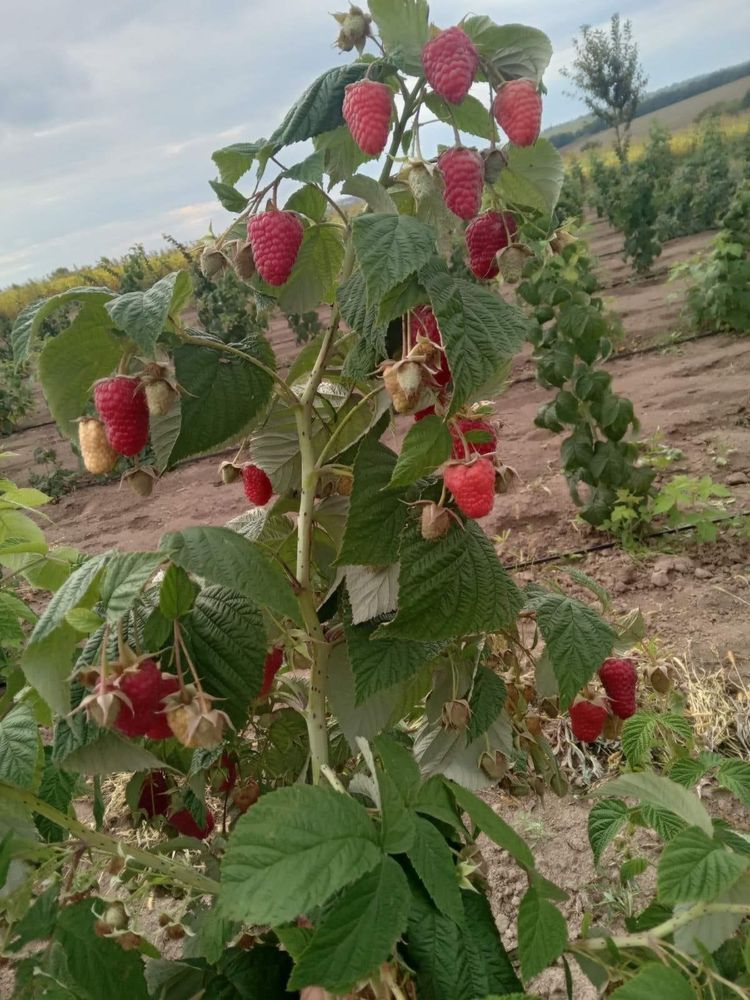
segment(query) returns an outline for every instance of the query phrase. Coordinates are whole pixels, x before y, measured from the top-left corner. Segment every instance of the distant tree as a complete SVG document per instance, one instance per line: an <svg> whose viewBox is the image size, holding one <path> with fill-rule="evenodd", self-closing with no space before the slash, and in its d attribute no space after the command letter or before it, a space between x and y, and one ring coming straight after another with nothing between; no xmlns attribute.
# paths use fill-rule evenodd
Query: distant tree
<svg viewBox="0 0 750 1000"><path fill-rule="evenodd" d="M637 43L633 40L631 20L621 21L619 14L613 14L609 29L596 29L588 25L581 26L581 39L574 39L575 57L571 67L563 69L562 74L582 92L584 101L589 110L607 126L614 129L617 156L623 163L627 156L630 126L646 87L647 78L639 61Z"/></svg>

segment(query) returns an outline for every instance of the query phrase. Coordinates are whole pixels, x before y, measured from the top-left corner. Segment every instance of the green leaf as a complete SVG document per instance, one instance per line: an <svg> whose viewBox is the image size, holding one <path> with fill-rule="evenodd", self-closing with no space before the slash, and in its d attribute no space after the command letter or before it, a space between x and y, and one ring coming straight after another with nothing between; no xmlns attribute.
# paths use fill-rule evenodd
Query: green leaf
<svg viewBox="0 0 750 1000"><path fill-rule="evenodd" d="M378 30L389 61L399 69L411 75L419 76L423 74L421 55L422 50L429 39L429 8L427 0L368 0L368 5Z"/></svg>
<svg viewBox="0 0 750 1000"><path fill-rule="evenodd" d="M648 869L649 863L647 859L642 857L636 857L628 860L621 865L619 875L621 884L626 885Z"/></svg>
<svg viewBox="0 0 750 1000"><path fill-rule="evenodd" d="M380 624L378 620L355 625L345 622L345 636L354 679L355 705L360 705L375 694L414 677L420 669L438 655L442 647L441 643L417 642L395 638L371 639Z"/></svg>
<svg viewBox="0 0 750 1000"><path fill-rule="evenodd" d="M642 804L636 812L636 817L640 819L643 825L653 828L664 841L669 841L679 832L685 828L686 822L670 810L651 804Z"/></svg>
<svg viewBox="0 0 750 1000"><path fill-rule="evenodd" d="M89 559L68 578L60 589L53 595L39 619L30 638L30 645L41 641L49 636L63 624L65 615L73 607L89 607L107 561L111 557L109 552Z"/></svg>
<svg viewBox="0 0 750 1000"><path fill-rule="evenodd" d="M209 184L215 193L223 208L232 213L240 213L248 206L248 199L241 192L231 185L215 180L209 180Z"/></svg>
<svg viewBox="0 0 750 1000"><path fill-rule="evenodd" d="M326 215L328 208L328 202L320 188L312 184L308 184L293 193L286 202L284 206L285 210L292 211L303 215L315 222L322 222Z"/></svg>
<svg viewBox="0 0 750 1000"><path fill-rule="evenodd" d="M434 818L455 828L460 828L461 824L455 802L445 781L441 775L437 774L431 777L421 785L411 800L413 806L417 812Z"/></svg>
<svg viewBox="0 0 750 1000"><path fill-rule="evenodd" d="M322 180L325 166L325 153L321 150L317 150L300 162L287 169L282 176L302 182L320 184Z"/></svg>
<svg viewBox="0 0 750 1000"><path fill-rule="evenodd" d="M375 179L363 174L353 174L342 186L341 190L343 194L352 196L365 201L373 213L397 213L397 209L392 199L384 187Z"/></svg>
<svg viewBox="0 0 750 1000"><path fill-rule="evenodd" d="M344 256L343 231L340 226L323 223L307 228L291 275L283 289L279 300L281 309L288 313L301 313L318 308L321 302L332 303L334 298L336 282Z"/></svg>
<svg viewBox="0 0 750 1000"><path fill-rule="evenodd" d="M515 830L497 815L491 807L471 792L450 781L448 784L459 806L466 812L477 827L499 846L508 852L520 865L528 870L534 869L535 863L532 853L525 842Z"/></svg>
<svg viewBox="0 0 750 1000"><path fill-rule="evenodd" d="M568 938L566 921L558 909L540 895L535 888L529 887L520 904L518 916L518 945L522 976L526 980L531 979L555 961L565 950Z"/></svg>
<svg viewBox="0 0 750 1000"><path fill-rule="evenodd" d="M158 566L165 560L161 552L130 552L128 553L117 553L110 557L100 587L100 599L106 611L107 620L113 624L120 620L132 607L146 583L153 575Z"/></svg>
<svg viewBox="0 0 750 1000"><path fill-rule="evenodd" d="M617 799L606 799L595 804L589 813L588 824L588 838L594 857L595 863L598 864L604 851L627 821L629 810L625 803Z"/></svg>
<svg viewBox="0 0 750 1000"><path fill-rule="evenodd" d="M734 935L744 918L743 912L709 912L675 930L674 937L675 946L688 955L698 955L716 951L722 944ZM750 875L745 874L729 889L714 899L714 905L724 904L749 906L750 902ZM675 907L675 916L690 908L691 904L683 903Z"/></svg>
<svg viewBox="0 0 750 1000"><path fill-rule="evenodd" d="M506 701L507 691L504 681L493 670L481 665L477 670L470 699L471 716L466 734L466 743L472 743L487 731L500 713Z"/></svg>
<svg viewBox="0 0 750 1000"><path fill-rule="evenodd" d="M538 29L518 24L497 25L487 16L469 16L462 21L462 27L475 44L480 55L489 61L502 79L529 78L539 82L552 56L552 46L548 37Z"/></svg>
<svg viewBox="0 0 750 1000"><path fill-rule="evenodd" d="M505 150L508 165L502 169L496 186L503 197L510 203L535 209L546 215L550 215L556 206L561 190L564 177L564 170L562 158L558 150L547 139L539 139L529 147L508 146Z"/></svg>
<svg viewBox="0 0 750 1000"><path fill-rule="evenodd" d="M393 738L383 735L374 740L373 748L381 760L385 772L391 777L401 793L405 801L411 801L412 797L417 794L420 786L420 772L412 753Z"/></svg>
<svg viewBox="0 0 750 1000"><path fill-rule="evenodd" d="M720 785L729 790L742 802L745 807L750 808L750 762L736 759L729 759L723 761L719 767L717 774L717 779Z"/></svg>
<svg viewBox="0 0 750 1000"><path fill-rule="evenodd" d="M406 853L416 873L437 908L448 917L460 924L463 918L463 907L453 855L444 838L431 822L421 817L417 817L414 843Z"/></svg>
<svg viewBox="0 0 750 1000"><path fill-rule="evenodd" d="M681 974L674 969L656 962L643 965L631 980L611 994L611 1000L652 1000L656 996L671 1000L697 1000L696 995L687 981Z"/></svg>
<svg viewBox="0 0 750 1000"><path fill-rule="evenodd" d="M377 311L377 322L389 325L393 320L399 319L415 307L426 303L428 298L425 290L418 280L416 275L411 275L383 296L379 303Z"/></svg>
<svg viewBox="0 0 750 1000"><path fill-rule="evenodd" d="M432 263L420 270L419 277L427 289L438 321L448 361L451 369L454 388L451 404L451 413L455 412L471 397L474 392L492 378L518 350L526 336L527 322L521 311L488 290L467 279L456 277L446 271L442 262Z"/></svg>
<svg viewBox="0 0 750 1000"><path fill-rule="evenodd" d="M266 631L262 614L257 606L235 591L219 586L210 586L201 591L191 611L182 621L183 634L191 652L199 675L208 692L221 699L217 706L227 713L238 728L246 721L251 701L260 691L263 680L263 669L267 647Z"/></svg>
<svg viewBox="0 0 750 1000"><path fill-rule="evenodd" d="M116 294L106 287L79 287L64 291L49 298L32 302L18 314L10 335L15 363L19 365L28 360L34 347L34 341L44 320L59 308L77 302L83 311L90 305L102 306Z"/></svg>
<svg viewBox="0 0 750 1000"><path fill-rule="evenodd" d="M352 223L352 237L357 259L365 279L368 303L377 303L389 291L410 275L422 268L436 252L432 229L410 216L381 213L359 215Z"/></svg>
<svg viewBox="0 0 750 1000"><path fill-rule="evenodd" d="M37 782L37 763L40 751L40 742L37 724L32 710L27 704L21 703L13 708L0 722L0 779L26 789L32 788Z"/></svg>
<svg viewBox="0 0 750 1000"><path fill-rule="evenodd" d="M379 866L362 877L342 893L324 915L309 944L298 961L289 982L291 988L316 985L338 994L345 993L359 981L373 974L389 958L406 926L410 904L409 886L402 870L392 858L384 858Z"/></svg>
<svg viewBox="0 0 750 1000"><path fill-rule="evenodd" d="M119 772L131 772L148 771L165 767L164 762L136 742L124 739L114 732L105 730L95 730L96 736L91 742L87 742L68 753L58 764L65 771L94 775L106 775Z"/></svg>
<svg viewBox="0 0 750 1000"><path fill-rule="evenodd" d="M380 303L368 304L364 278L361 271L357 270L339 288L337 296L343 318L351 330L358 334L359 338L346 358L343 375L350 378L363 378L376 369L378 364L386 355L387 324L380 321L378 315Z"/></svg>
<svg viewBox="0 0 750 1000"><path fill-rule="evenodd" d="M77 775L63 771L52 762L52 751L50 747L45 747L45 764L39 789L37 794L40 799L66 815L69 813L72 799L77 783ZM46 842L59 842L67 838L67 831L42 815L35 815L35 825Z"/></svg>
<svg viewBox="0 0 750 1000"><path fill-rule="evenodd" d="M156 343L164 328L169 317L183 305L189 296L192 288L191 278L187 271L178 271L167 275L158 281L147 291L136 291L120 295L107 303L106 308L114 323L134 341L141 352L152 358Z"/></svg>
<svg viewBox="0 0 750 1000"><path fill-rule="evenodd" d="M368 435L361 443L353 468L354 480L345 532L338 558L339 564L360 564L378 566L388 565L398 560L400 534L408 514L402 491L387 489L398 458L373 435Z"/></svg>
<svg viewBox="0 0 750 1000"><path fill-rule="evenodd" d="M255 161L261 158L269 149L268 140L262 139L253 143L242 143L234 144L216 151L212 155L212 159L219 170L221 181L226 184L232 186L247 172Z"/></svg>
<svg viewBox="0 0 750 1000"><path fill-rule="evenodd" d="M390 487L404 487L429 474L450 457L452 445L452 438L447 426L440 418L434 415L429 415L411 426L406 435L390 483Z"/></svg>
<svg viewBox="0 0 750 1000"><path fill-rule="evenodd" d="M69 327L56 336L45 340L39 358L39 376L49 409L62 434L68 437L77 436L77 428L72 422L83 414L91 397L91 388L94 382L112 372L122 355L122 345L111 331L111 322L102 304L87 302Z"/></svg>
<svg viewBox="0 0 750 1000"><path fill-rule="evenodd" d="M296 786L276 790L263 796L236 824L222 862L220 904L222 915L248 923L282 923L325 903L332 895L375 867L382 860L377 831L363 808L348 796L320 786Z"/></svg>
<svg viewBox="0 0 750 1000"><path fill-rule="evenodd" d="M282 570L266 556L260 548L238 534L225 527L188 527L182 532L167 533L160 539L160 548L177 566L209 581L244 595L256 603L264 605L300 624L299 606L290 585Z"/></svg>
<svg viewBox="0 0 750 1000"><path fill-rule="evenodd" d="M522 594L502 566L492 545L475 521L467 521L463 528L454 524L445 536L436 540L424 540L417 524L410 524L405 531L401 547L401 568L399 581L400 607L395 620L380 627L378 634L385 638L398 637L428 642L449 639L473 633L499 631L513 623L523 603Z"/></svg>
<svg viewBox="0 0 750 1000"><path fill-rule="evenodd" d="M273 147L280 147L303 141L343 125L342 107L346 86L361 79L368 70L368 64L355 62L327 70L313 82L290 110L281 124L272 135L268 144Z"/></svg>
<svg viewBox="0 0 750 1000"><path fill-rule="evenodd" d="M51 938L54 932L59 910L58 897L60 889L59 885L53 884L38 896L18 922L14 923L12 930L12 942L6 950L15 953L30 942Z"/></svg>
<svg viewBox="0 0 750 1000"><path fill-rule="evenodd" d="M179 619L188 613L192 608L199 590L197 584L193 582L185 571L174 564L170 564L163 577L159 591L159 610L164 617L170 620Z"/></svg>
<svg viewBox="0 0 750 1000"><path fill-rule="evenodd" d="M594 610L575 599L563 595L551 594L542 597L536 605L536 620L545 642L559 686L562 710L567 707L580 689L593 675L612 650L615 639L612 629Z"/></svg>
<svg viewBox="0 0 750 1000"><path fill-rule="evenodd" d="M347 126L343 125L338 128L314 137L313 142L316 149L325 152L325 171L328 175L330 181L329 188L345 180L356 171L357 167L374 158L362 152L355 142Z"/></svg>
<svg viewBox="0 0 750 1000"><path fill-rule="evenodd" d="M286 988L292 968L292 959L272 944L254 944L250 950L238 947L228 949L222 956L218 964L218 970L233 988L234 992L230 993L223 992L219 995L220 986L214 987L210 980L205 991L199 991L199 994L207 999L213 995L213 989L217 989L217 1000L291 1000L296 1000L297 994ZM192 1000L194 995L192 991L184 1000ZM170 994L169 1000L173 1000Z"/></svg>
<svg viewBox="0 0 750 1000"><path fill-rule="evenodd" d="M357 625L394 613L398 604L398 563L383 567L374 567L362 565L351 565L344 568L346 589L351 607L351 623ZM340 530L334 533L330 532L332 538L342 540L348 506L344 513L344 524Z"/></svg>
<svg viewBox="0 0 750 1000"><path fill-rule="evenodd" d="M89 635L101 627L103 621L100 615L93 611L83 608L74 608L66 613L65 618L66 623L71 626L74 630L82 635Z"/></svg>
<svg viewBox="0 0 750 1000"><path fill-rule="evenodd" d="M450 105L434 91L426 96L425 103L431 112L440 120L449 124L454 123L459 130L484 139L490 141L497 138L497 132L493 118L486 105L472 95L467 95L459 105Z"/></svg>
<svg viewBox="0 0 750 1000"><path fill-rule="evenodd" d="M190 344L177 347L174 352L175 377L185 391L180 400L181 421L179 434L169 456L169 464L173 465L182 459L207 452L244 433L270 401L273 379L251 363L222 351L198 345ZM275 365L273 353L264 337L256 336L234 346L273 369Z"/></svg>
<svg viewBox="0 0 750 1000"><path fill-rule="evenodd" d="M710 816L698 798L669 779L650 772L643 772L635 774L623 774L599 787L590 793L596 797L630 797L658 808L669 810L684 820L687 824L698 827L709 836L713 832Z"/></svg>
<svg viewBox="0 0 750 1000"><path fill-rule="evenodd" d="M666 846L658 862L657 873L658 894L661 902L670 903L711 900L734 884L750 865L748 858L733 853L700 829L693 826L678 833Z"/></svg>
<svg viewBox="0 0 750 1000"><path fill-rule="evenodd" d="M380 798L381 822L381 839L383 850L388 854L398 854L406 852L411 848L416 834L415 825L416 816L407 806L401 791L389 774L383 771L377 771L377 780Z"/></svg>
<svg viewBox="0 0 750 1000"><path fill-rule="evenodd" d="M625 721L621 735L622 749L628 763L631 767L637 767L650 757L654 734L657 726L657 718L649 713L639 712Z"/></svg>

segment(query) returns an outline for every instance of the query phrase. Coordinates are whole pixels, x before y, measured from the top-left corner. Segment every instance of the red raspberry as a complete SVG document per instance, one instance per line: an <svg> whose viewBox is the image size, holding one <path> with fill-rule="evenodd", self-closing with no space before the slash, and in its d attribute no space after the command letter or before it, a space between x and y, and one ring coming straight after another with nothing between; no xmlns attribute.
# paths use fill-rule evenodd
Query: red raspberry
<svg viewBox="0 0 750 1000"><path fill-rule="evenodd" d="M108 442L115 451L124 456L134 456L144 448L148 440L149 426L149 413L144 391L139 380L125 376L117 376L97 382L94 391L94 399L96 407L104 423Z"/></svg>
<svg viewBox="0 0 750 1000"><path fill-rule="evenodd" d="M171 802L168 783L166 776L163 771L152 771L146 777L142 785L138 801L138 808L142 810L149 819L159 816L166 816Z"/></svg>
<svg viewBox="0 0 750 1000"><path fill-rule="evenodd" d="M457 216L466 220L473 218L480 211L484 176L484 164L480 155L474 150L458 147L454 147L443 152L438 158L437 165L442 175L444 183L444 200L447 207Z"/></svg>
<svg viewBox="0 0 750 1000"><path fill-rule="evenodd" d="M292 212L270 209L251 218L248 224L248 236L257 270L264 281L273 286L279 286L286 283L294 266L304 234L303 226L297 215Z"/></svg>
<svg viewBox="0 0 750 1000"><path fill-rule="evenodd" d="M461 460L467 458L466 451L470 454L491 455L496 451L497 439L494 430L488 422L480 419L460 418L450 429L453 442L451 458ZM462 436L466 439L467 450L464 448Z"/></svg>
<svg viewBox="0 0 750 1000"><path fill-rule="evenodd" d="M155 740L162 740L171 738L173 734L168 724L166 713L162 711L164 700L168 695L175 694L179 689L178 677L162 673L159 694L160 703L155 713L153 722L145 734L148 739Z"/></svg>
<svg viewBox="0 0 750 1000"><path fill-rule="evenodd" d="M632 659L622 659L610 658L604 661L599 671L599 676L609 699L612 712L621 719L626 719L636 713L636 695L637 675L635 663Z"/></svg>
<svg viewBox="0 0 750 1000"><path fill-rule="evenodd" d="M136 668L126 670L115 680L115 687L125 695L130 703L123 701L115 722L115 728L129 737L143 736L155 724L157 712L160 706L161 688L161 674L157 665L153 660L148 659L141 662Z"/></svg>
<svg viewBox="0 0 750 1000"><path fill-rule="evenodd" d="M418 422L430 415L435 415L436 409L434 404L423 409L416 411L413 416L414 422Z"/></svg>
<svg viewBox="0 0 750 1000"><path fill-rule="evenodd" d="M219 793L227 793L233 789L238 779L238 759L236 754L226 751L222 753L219 764L219 775L221 778L218 788Z"/></svg>
<svg viewBox="0 0 750 1000"><path fill-rule="evenodd" d="M426 338L441 348L439 360L436 353L435 359L428 359L431 368L436 370L432 377L435 384L440 387L446 386L451 380L451 372L445 352L442 348L442 338L437 320L431 307L424 305L412 310L410 315L409 348L413 348L417 342L418 338Z"/></svg>
<svg viewBox="0 0 750 1000"><path fill-rule="evenodd" d="M517 228L514 216L509 212L498 213L491 210L476 217L466 229L465 237L469 255L471 269L477 277L488 279L496 276L500 271L495 255L509 244Z"/></svg>
<svg viewBox="0 0 750 1000"><path fill-rule="evenodd" d="M585 699L581 699L574 702L569 711L574 736L583 742L594 742L601 735L608 713L603 705Z"/></svg>
<svg viewBox="0 0 750 1000"><path fill-rule="evenodd" d="M537 140L540 132L542 109L542 100L535 83L525 78L505 83L495 96L492 109L495 119L513 144L520 146L529 146Z"/></svg>
<svg viewBox="0 0 750 1000"><path fill-rule="evenodd" d="M385 148L388 138L393 107L393 99L390 89L384 84L364 79L346 87L342 110L343 116L355 142L364 153L370 156L378 156Z"/></svg>
<svg viewBox="0 0 750 1000"><path fill-rule="evenodd" d="M443 476L445 484L452 494L459 509L468 517L477 518L487 515L492 510L495 494L495 469L493 463L486 458L482 458L470 464L450 464L446 466Z"/></svg>
<svg viewBox="0 0 750 1000"><path fill-rule="evenodd" d="M168 817L168 823L183 835L203 840L207 838L213 830L215 825L213 814L208 810L206 811L204 827L200 827L188 809L184 808L176 812Z"/></svg>
<svg viewBox="0 0 750 1000"><path fill-rule="evenodd" d="M242 467L242 472L244 491L248 501L258 506L264 506L272 496L273 488L270 480L265 471L257 466L249 464Z"/></svg>
<svg viewBox="0 0 750 1000"><path fill-rule="evenodd" d="M275 648L269 652L265 660L264 667L264 676L263 683L258 697L262 698L267 696L270 692L274 679L282 664L283 658L283 648Z"/></svg>
<svg viewBox="0 0 750 1000"><path fill-rule="evenodd" d="M459 104L464 100L473 82L478 65L478 53L473 43L461 28L455 26L443 31L425 45L422 51L422 60L426 77L433 90L450 103Z"/></svg>

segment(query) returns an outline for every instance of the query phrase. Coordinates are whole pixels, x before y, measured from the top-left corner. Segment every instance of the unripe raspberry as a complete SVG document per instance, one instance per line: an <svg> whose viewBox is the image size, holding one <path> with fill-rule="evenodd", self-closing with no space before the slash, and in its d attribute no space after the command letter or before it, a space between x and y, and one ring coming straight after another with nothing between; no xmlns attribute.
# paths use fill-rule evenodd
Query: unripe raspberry
<svg viewBox="0 0 750 1000"><path fill-rule="evenodd" d="M229 266L229 262L225 255L219 250L212 246L208 246L203 251L200 260L200 269L203 276L209 280L218 279L225 269Z"/></svg>
<svg viewBox="0 0 750 1000"><path fill-rule="evenodd" d="M343 103L343 116L355 142L364 153L370 156L378 156L386 146L389 132L393 103L391 90L384 84L364 79L347 86Z"/></svg>
<svg viewBox="0 0 750 1000"><path fill-rule="evenodd" d="M465 236L471 269L477 277L487 279L494 277L499 273L499 266L496 257L497 253L505 248L510 242L517 229L515 218L509 211L501 213L489 211L476 217L467 227Z"/></svg>
<svg viewBox="0 0 750 1000"><path fill-rule="evenodd" d="M243 485L246 499L257 506L264 506L270 499L273 493L273 488L270 480L265 471L255 465L249 464L242 468Z"/></svg>
<svg viewBox="0 0 750 1000"><path fill-rule="evenodd" d="M444 198L446 206L456 215L465 220L473 218L481 209L482 191L484 180L484 163L481 156L474 150L458 147L445 150L438 159L438 167L444 180Z"/></svg>
<svg viewBox="0 0 750 1000"><path fill-rule="evenodd" d="M359 53L361 54L370 35L371 16L359 7L352 4L348 12L336 13L332 15L340 26L340 31L336 44L341 51L348 52L356 47Z"/></svg>
<svg viewBox="0 0 750 1000"><path fill-rule="evenodd" d="M286 283L294 266L304 234L303 226L295 213L272 208L251 218L248 224L248 235L256 268L262 279L270 285L279 286Z"/></svg>
<svg viewBox="0 0 750 1000"><path fill-rule="evenodd" d="M443 476L445 484L452 494L457 506L467 517L478 518L485 516L492 510L494 499L495 471L492 462L485 458L469 464L459 463L446 465Z"/></svg>
<svg viewBox="0 0 750 1000"><path fill-rule="evenodd" d="M111 447L121 455L134 456L144 448L148 440L149 424L149 414L144 392L139 380L125 376L116 376L97 383L94 390L95 405L105 425L107 439Z"/></svg>
<svg viewBox="0 0 750 1000"><path fill-rule="evenodd" d="M80 449L85 468L90 474L99 475L109 473L114 467L118 460L118 455L110 445L107 439L106 430L102 422L94 418L84 418L79 422L78 431Z"/></svg>
<svg viewBox="0 0 750 1000"><path fill-rule="evenodd" d="M528 247L521 245L510 245L503 250L499 255L498 261L500 272L505 281L512 284L518 281L521 277L525 266L532 254Z"/></svg>
<svg viewBox="0 0 750 1000"><path fill-rule="evenodd" d="M464 100L473 82L478 65L478 53L473 43L462 29L454 26L442 32L424 46L421 54L426 78L434 91L450 103L459 104Z"/></svg>
<svg viewBox="0 0 750 1000"><path fill-rule="evenodd" d="M129 470L123 474L122 481L126 483L139 497L146 498L151 496L156 479L156 474L152 469L143 467L138 467Z"/></svg>
<svg viewBox="0 0 750 1000"><path fill-rule="evenodd" d="M493 104L493 114L498 123L513 144L519 146L529 146L537 140L540 132L542 109L542 100L535 83L530 80L522 79L511 81L503 85L496 95Z"/></svg>
<svg viewBox="0 0 750 1000"><path fill-rule="evenodd" d="M450 528L451 520L451 514L447 508L438 505L434 503L426 503L423 508L421 518L421 534L423 539L432 541L444 536Z"/></svg>
<svg viewBox="0 0 750 1000"><path fill-rule="evenodd" d="M462 731L466 729L471 717L471 710L468 702L464 699L454 699L444 704L441 714L441 723L444 728L452 730Z"/></svg>

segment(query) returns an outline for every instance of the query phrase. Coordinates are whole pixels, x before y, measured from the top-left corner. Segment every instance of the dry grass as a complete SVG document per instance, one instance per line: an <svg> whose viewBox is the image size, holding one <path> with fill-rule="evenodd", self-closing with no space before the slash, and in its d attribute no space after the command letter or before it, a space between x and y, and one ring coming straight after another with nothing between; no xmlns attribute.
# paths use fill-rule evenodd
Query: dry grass
<svg viewBox="0 0 750 1000"><path fill-rule="evenodd" d="M714 663L707 663L696 657L690 645L682 657L672 657L672 662L679 673L679 685L686 698L686 713L693 723L698 741L708 750L718 751L745 758L750 757L750 681L740 673L733 653L729 650L722 659L718 655Z"/></svg>

